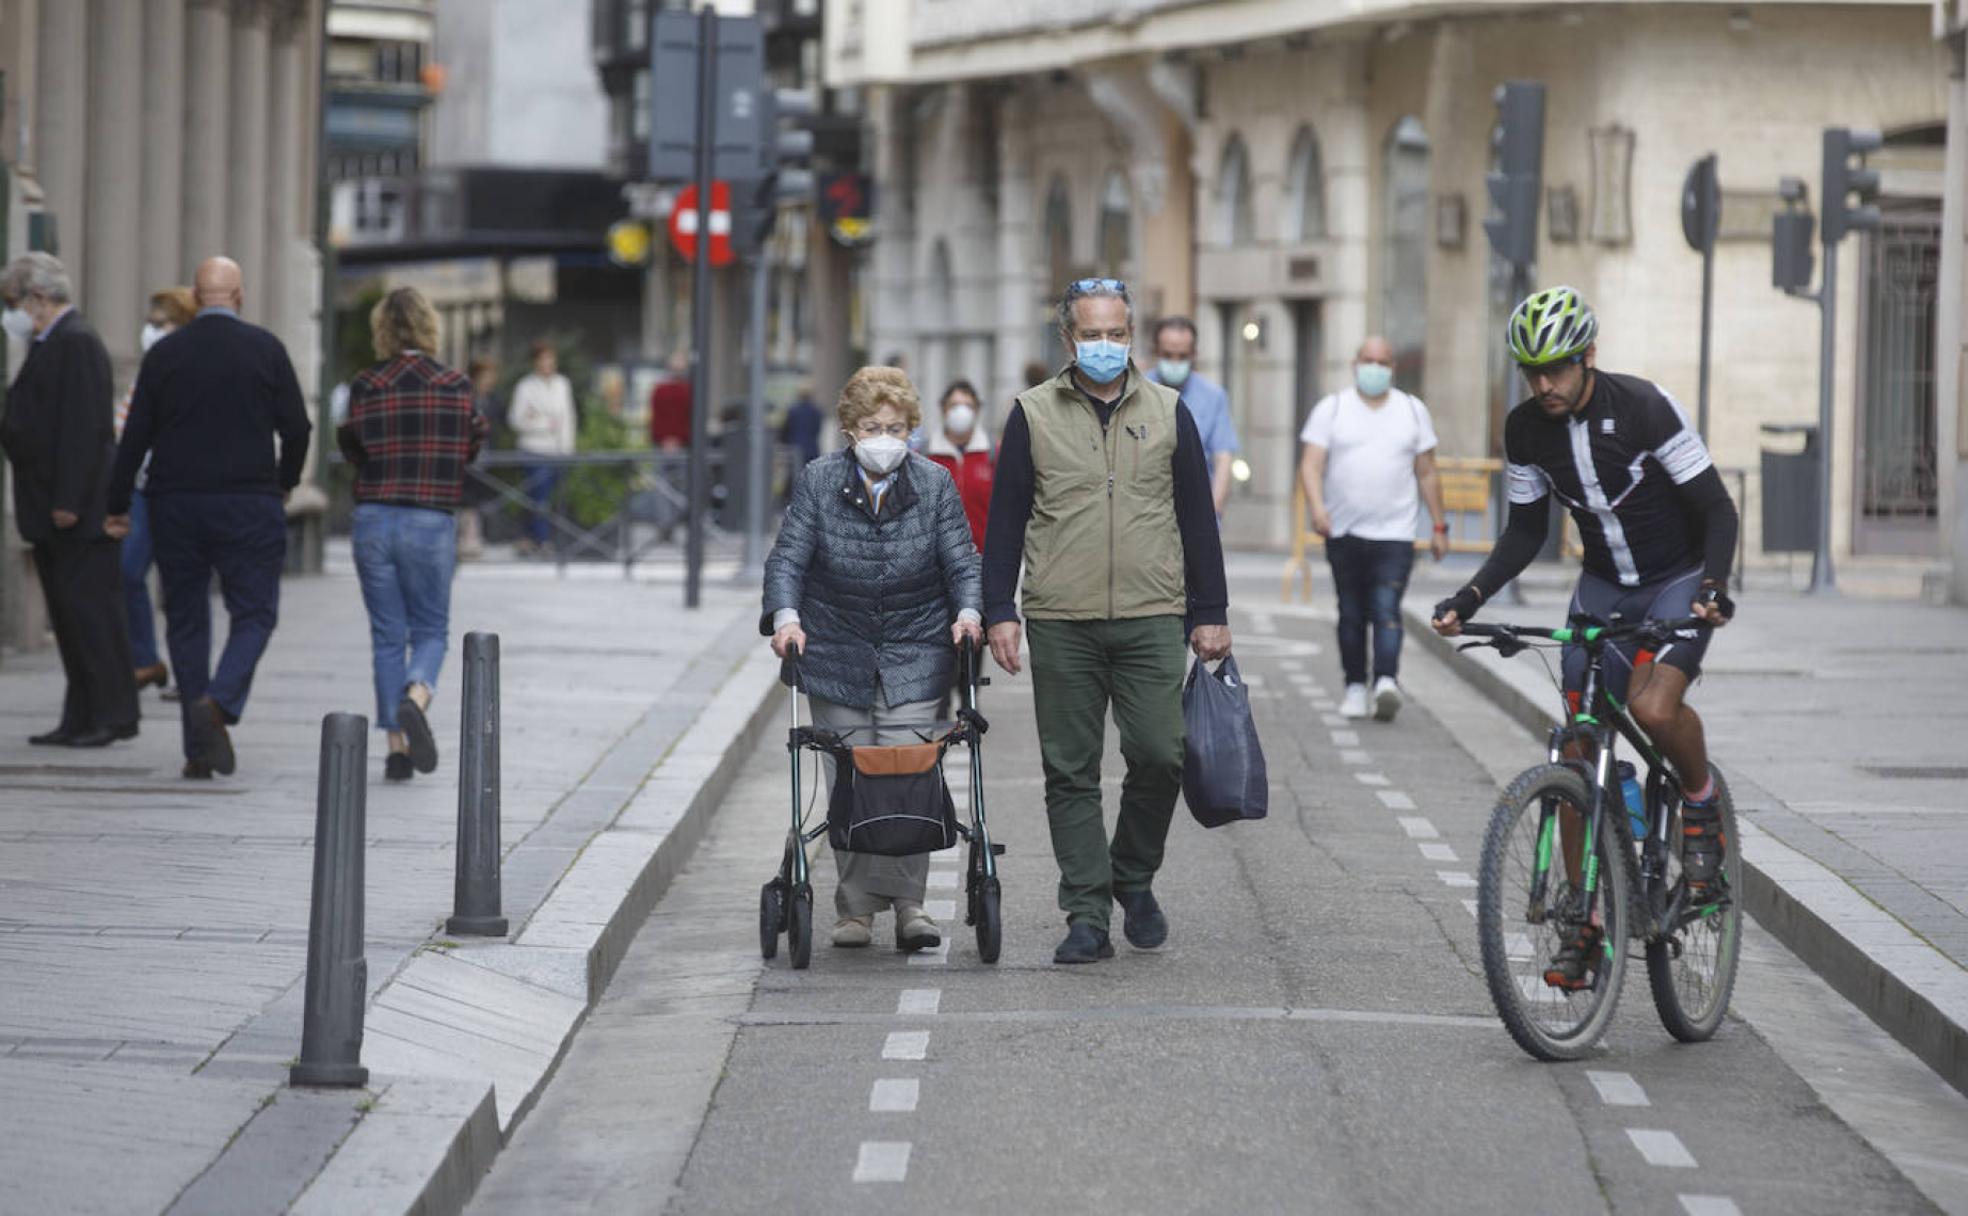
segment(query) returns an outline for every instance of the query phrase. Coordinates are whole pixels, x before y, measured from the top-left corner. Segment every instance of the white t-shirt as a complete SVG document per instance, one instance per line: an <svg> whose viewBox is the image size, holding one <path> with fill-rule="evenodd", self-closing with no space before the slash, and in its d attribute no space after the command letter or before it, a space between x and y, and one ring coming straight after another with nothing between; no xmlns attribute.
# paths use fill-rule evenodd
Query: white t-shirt
<svg viewBox="0 0 1968 1216"><path fill-rule="evenodd" d="M1353 386L1319 400L1301 432L1301 441L1323 447L1328 454L1324 492L1333 535L1385 541L1413 541L1417 535L1419 497L1413 461L1421 453L1435 449L1438 443L1427 408L1418 398L1393 388L1378 407L1367 405Z"/></svg>

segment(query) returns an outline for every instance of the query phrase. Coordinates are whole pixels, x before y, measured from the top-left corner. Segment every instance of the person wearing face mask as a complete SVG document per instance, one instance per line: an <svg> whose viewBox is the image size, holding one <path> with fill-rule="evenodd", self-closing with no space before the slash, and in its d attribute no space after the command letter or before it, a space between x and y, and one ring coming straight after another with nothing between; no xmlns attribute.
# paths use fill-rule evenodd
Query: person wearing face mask
<svg viewBox="0 0 1968 1216"><path fill-rule="evenodd" d="M137 736L139 707L119 579L119 551L106 500L114 451L111 364L102 341L73 307L71 282L63 265L48 253L36 252L19 256L0 270L0 321L10 338L26 346L26 355L0 414L0 444L12 466L17 528L31 550L67 681L61 719L55 729L31 738L37 745L94 748Z"/></svg>
<svg viewBox="0 0 1968 1216"><path fill-rule="evenodd" d="M1210 471L1212 499L1219 519L1225 508L1232 480L1233 461L1240 448L1225 388L1194 370L1197 331L1193 320L1183 316L1168 316L1157 321L1154 331L1155 366L1147 373L1151 380L1176 390L1195 421Z"/></svg>
<svg viewBox="0 0 1968 1216"><path fill-rule="evenodd" d="M969 380L957 379L947 387L940 403L942 428L929 439L926 452L929 458L950 472L958 488L976 547L982 551L994 476L994 459L988 435L979 424L978 394Z"/></svg>
<svg viewBox="0 0 1968 1216"><path fill-rule="evenodd" d="M1086 278L1069 284L1059 303L1059 333L1073 364L1018 396L1002 430L984 554L984 598L992 657L1010 674L1022 671L1021 646L1028 626L1039 739L1053 851L1061 872L1058 901L1069 928L1054 954L1055 964L1090 964L1114 955L1108 929L1115 902L1123 907L1125 938L1139 950L1165 943L1169 923L1152 890L1181 782L1186 737L1181 697L1188 649L1212 662L1230 653L1226 582L1209 476L1196 423L1176 392L1132 370L1133 304L1124 282ZM1101 764L1110 701L1127 767L1116 826L1110 842L1102 814Z"/></svg>
<svg viewBox="0 0 1968 1216"><path fill-rule="evenodd" d="M139 473L137 487L132 493L127 533L122 540L121 569L136 686L139 692L150 686L165 687L169 684L169 668L163 661L158 647L153 604L147 580L156 555ZM163 337L193 319L197 311L195 297L188 287L171 287L151 295L146 323L140 333L140 349L146 356ZM127 423L135 383L118 403L115 416L115 433L119 441ZM177 699L167 688L166 699Z"/></svg>
<svg viewBox="0 0 1968 1216"><path fill-rule="evenodd" d="M765 567L761 630L780 657L798 647L814 725L827 728L875 727L852 737L856 745L892 745L919 741L911 725L929 721L955 674L955 645L982 640L979 560L956 486L945 469L907 448L907 436L923 419L919 396L905 373L896 367L863 367L842 388L836 413L850 446L820 457L802 468ZM897 949L921 951L941 944L941 928L924 912L929 856L889 857L837 851L835 947L869 946L876 914L893 908ZM831 788L833 758L823 757L824 788Z"/></svg>
<svg viewBox="0 0 1968 1216"><path fill-rule="evenodd" d="M1345 683L1342 716L1392 721L1403 704L1397 676L1403 635L1400 604L1413 566L1418 509L1424 502L1434 523L1428 547L1437 562L1447 554L1448 527L1435 453L1437 441L1428 409L1418 398L1393 387L1393 351L1385 337L1372 336L1360 345L1354 365L1354 384L1317 402L1302 431L1300 478L1307 501L1310 526L1323 538L1335 585L1338 642ZM1372 632L1370 692L1368 632Z"/></svg>

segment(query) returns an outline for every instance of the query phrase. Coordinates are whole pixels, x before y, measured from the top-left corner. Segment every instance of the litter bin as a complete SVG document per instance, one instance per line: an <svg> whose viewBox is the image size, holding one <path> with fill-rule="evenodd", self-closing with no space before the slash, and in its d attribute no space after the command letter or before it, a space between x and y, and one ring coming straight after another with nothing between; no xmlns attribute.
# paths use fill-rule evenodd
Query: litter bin
<svg viewBox="0 0 1968 1216"><path fill-rule="evenodd" d="M1761 452L1762 549L1765 553L1815 551L1819 512L1819 428L1813 424L1763 424L1761 429L1767 440L1802 436L1801 451L1793 441L1773 446L1767 441Z"/></svg>

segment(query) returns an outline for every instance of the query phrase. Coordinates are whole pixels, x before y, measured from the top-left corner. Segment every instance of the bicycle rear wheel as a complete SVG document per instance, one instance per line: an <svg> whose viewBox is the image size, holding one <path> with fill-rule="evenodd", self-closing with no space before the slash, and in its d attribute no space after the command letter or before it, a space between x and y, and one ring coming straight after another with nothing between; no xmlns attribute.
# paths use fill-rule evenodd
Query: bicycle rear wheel
<svg viewBox="0 0 1968 1216"><path fill-rule="evenodd" d="M1646 947L1646 963L1655 1006L1662 1023L1673 1037L1684 1042L1701 1042L1713 1037L1724 1019L1739 964L1741 934L1742 863L1733 802L1722 775L1713 770L1725 848L1722 872L1725 880L1722 899L1682 912L1675 930ZM1667 889L1673 891L1679 872L1679 848L1673 849ZM1670 837L1679 846L1679 832Z"/></svg>
<svg viewBox="0 0 1968 1216"><path fill-rule="evenodd" d="M1567 808L1585 822L1591 801L1586 781L1571 768L1550 763L1524 772L1505 791L1494 810L1484 845L1478 890L1478 929L1485 975L1494 1004L1511 1037L1530 1055L1546 1061L1574 1060L1590 1052L1611 1022L1624 977L1627 958L1627 890L1617 855L1618 835L1607 831L1595 842L1601 951L1592 961L1590 986L1573 991L1549 986L1544 979L1565 940L1583 924L1584 898L1577 877L1569 873L1558 823Z"/></svg>

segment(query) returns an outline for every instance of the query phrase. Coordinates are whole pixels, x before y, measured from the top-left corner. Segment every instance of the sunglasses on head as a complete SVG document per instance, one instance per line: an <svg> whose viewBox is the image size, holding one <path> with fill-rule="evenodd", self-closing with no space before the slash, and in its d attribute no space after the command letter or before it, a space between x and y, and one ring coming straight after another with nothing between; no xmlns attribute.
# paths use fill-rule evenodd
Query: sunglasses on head
<svg viewBox="0 0 1968 1216"><path fill-rule="evenodd" d="M1066 297L1071 299L1098 291L1108 291L1124 295L1128 292L1125 282L1115 278L1086 278L1070 282Z"/></svg>

